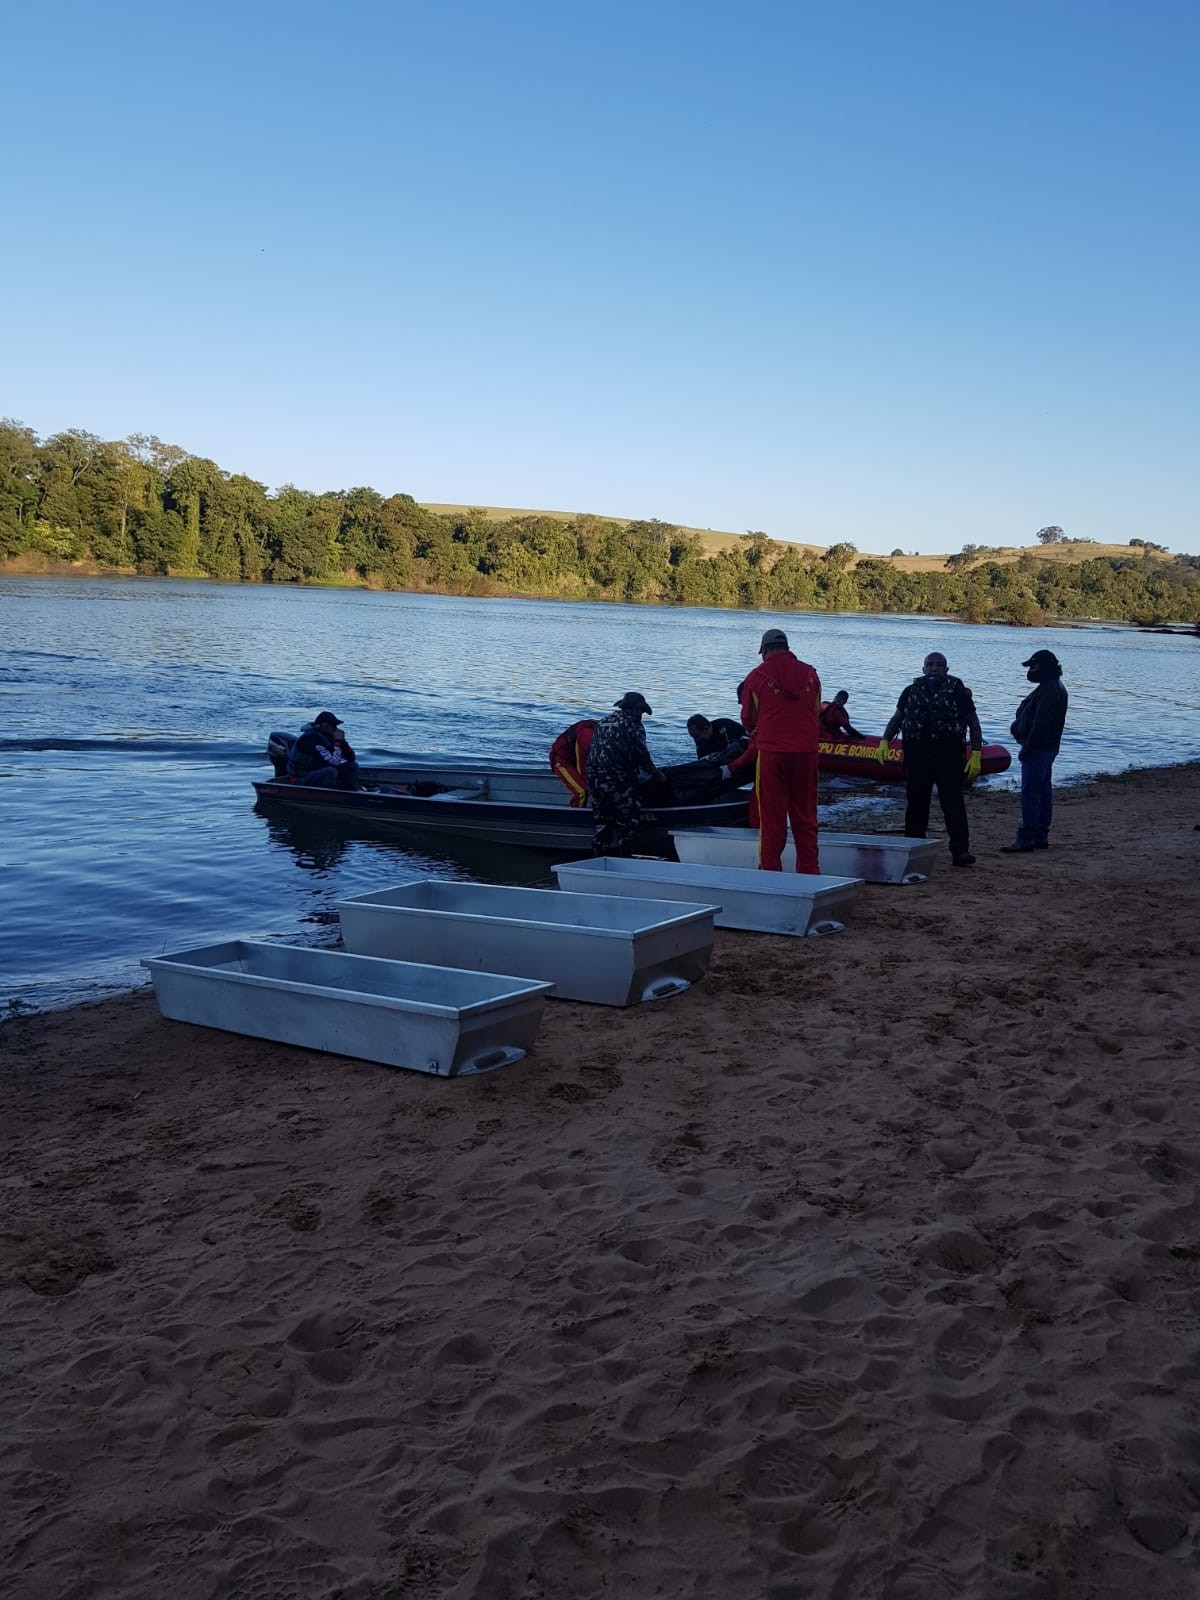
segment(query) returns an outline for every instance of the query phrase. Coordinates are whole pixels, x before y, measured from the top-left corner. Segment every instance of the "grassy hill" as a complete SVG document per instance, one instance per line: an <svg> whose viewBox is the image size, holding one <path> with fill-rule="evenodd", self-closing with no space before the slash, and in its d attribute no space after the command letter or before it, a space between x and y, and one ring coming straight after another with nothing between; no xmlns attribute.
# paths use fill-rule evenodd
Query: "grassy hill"
<svg viewBox="0 0 1200 1600"><path fill-rule="evenodd" d="M473 507L463 504L421 502L423 508L439 515L459 515L471 510L482 511L490 521L502 522L518 518L545 517L563 521L570 521L581 515L595 516L599 521L623 524L636 519L602 514L555 510L485 506ZM722 549L734 548L740 535L727 532L681 526L683 531L696 534L710 555ZM801 548L821 548L814 546L801 546Z"/></svg>
<svg viewBox="0 0 1200 1600"><path fill-rule="evenodd" d="M1106 544L1084 541L1067 541L1060 544L992 547L978 559L1003 563L1013 562L1030 553L1044 559L1069 563L1096 558L1128 556L1134 552L1128 545ZM467 505L423 502L424 508L437 514L456 515L472 510L482 511L490 521L503 522L518 518L545 517L563 521L573 520L582 513L571 511L502 507L471 507ZM944 570L948 552L880 558L863 553L858 559L886 559L900 571L915 573ZM680 525L685 532L695 533L710 556L736 546L741 536L735 533ZM597 514L598 520L620 524L634 519ZM825 546L795 543L795 548L823 553ZM780 550L794 542L773 540L772 544ZM1164 560L1171 559L1166 553L1150 552Z"/></svg>
<svg viewBox="0 0 1200 1600"><path fill-rule="evenodd" d="M1031 554L1046 560L1071 563L1101 558L1139 556L1143 555L1143 550L1123 545L1081 541L1067 541L1060 544L1044 545L1038 544L1022 547L992 547L978 560L1009 563ZM947 558L947 554L929 554L886 558L899 570L913 573L943 570ZM1169 554L1161 552L1150 552L1157 559L1170 560Z"/></svg>

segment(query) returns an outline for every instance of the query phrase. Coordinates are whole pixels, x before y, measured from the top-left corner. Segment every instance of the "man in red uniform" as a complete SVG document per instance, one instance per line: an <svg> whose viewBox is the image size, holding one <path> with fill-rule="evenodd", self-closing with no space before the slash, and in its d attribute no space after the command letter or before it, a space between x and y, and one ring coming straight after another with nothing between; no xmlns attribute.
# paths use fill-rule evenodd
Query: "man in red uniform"
<svg viewBox="0 0 1200 1600"><path fill-rule="evenodd" d="M758 761L756 788L759 805L759 868L779 872L789 821L795 843L797 872L808 874L818 873L817 802L820 684L816 671L791 653L786 634L774 628L764 632L760 644L761 664L748 674L741 692L742 723L751 734Z"/></svg>
<svg viewBox="0 0 1200 1600"><path fill-rule="evenodd" d="M851 725L846 707L849 691L839 690L832 701L820 705L819 723L822 736L829 739L839 740L852 738L861 739L865 736Z"/></svg>
<svg viewBox="0 0 1200 1600"><path fill-rule="evenodd" d="M574 809L587 805L587 762L596 725L595 719L584 719L573 724L556 738L549 752L550 767L570 792L570 804Z"/></svg>

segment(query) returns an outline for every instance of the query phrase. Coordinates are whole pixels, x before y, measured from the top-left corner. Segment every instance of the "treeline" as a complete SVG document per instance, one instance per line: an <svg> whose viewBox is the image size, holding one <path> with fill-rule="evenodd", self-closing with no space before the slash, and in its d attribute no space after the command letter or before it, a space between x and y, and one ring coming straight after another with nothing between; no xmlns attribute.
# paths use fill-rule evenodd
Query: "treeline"
<svg viewBox="0 0 1200 1600"><path fill-rule="evenodd" d="M276 490L147 435L109 442L78 429L41 439L18 422L0 422L0 561L24 556L118 572L276 583L338 584L484 595L507 594L791 610L860 610L959 615L967 620L1035 624L1053 617L1200 623L1200 558L1164 557L1138 540L1128 554L1064 563L1029 553L1007 563L969 545L937 572L903 573L889 559L862 557L845 542L818 553L749 533L732 549L708 556L697 534L654 520L623 523L584 515L567 520L533 516L496 523L481 511L437 516L403 493L386 497L367 487L313 494L290 485Z"/></svg>

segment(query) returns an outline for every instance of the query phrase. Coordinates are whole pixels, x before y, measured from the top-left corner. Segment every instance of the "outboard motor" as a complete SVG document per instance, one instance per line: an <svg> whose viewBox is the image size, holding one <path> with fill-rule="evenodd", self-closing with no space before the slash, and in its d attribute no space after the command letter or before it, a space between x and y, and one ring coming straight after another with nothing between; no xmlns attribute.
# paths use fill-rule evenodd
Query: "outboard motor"
<svg viewBox="0 0 1200 1600"><path fill-rule="evenodd" d="M269 734L266 753L274 768L274 774L277 779L286 778L289 774L289 765L292 748L295 743L295 736L277 731L273 731Z"/></svg>

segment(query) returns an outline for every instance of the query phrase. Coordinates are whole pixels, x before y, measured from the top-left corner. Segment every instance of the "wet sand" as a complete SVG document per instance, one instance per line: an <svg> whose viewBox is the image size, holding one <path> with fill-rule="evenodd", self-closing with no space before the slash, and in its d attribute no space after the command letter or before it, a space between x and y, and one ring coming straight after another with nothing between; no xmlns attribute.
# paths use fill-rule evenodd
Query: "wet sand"
<svg viewBox="0 0 1200 1600"><path fill-rule="evenodd" d="M799 942L720 932L707 981L662 1006L620 1013L552 1002L534 1058L478 1081L445 1082L166 1022L145 995L0 1025L4 1096L0 1263L3 1589L7 1598L554 1600L561 1596L845 1597L849 1600L1180 1600L1200 1594L1200 1099L1197 1095L1200 767L1104 781L1060 795L1052 850L1007 859L1016 797L979 795L970 802L978 865L909 889L867 888L843 935Z"/></svg>

